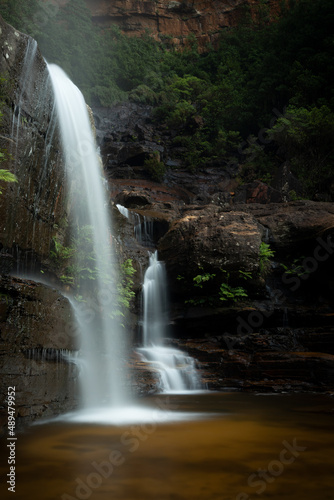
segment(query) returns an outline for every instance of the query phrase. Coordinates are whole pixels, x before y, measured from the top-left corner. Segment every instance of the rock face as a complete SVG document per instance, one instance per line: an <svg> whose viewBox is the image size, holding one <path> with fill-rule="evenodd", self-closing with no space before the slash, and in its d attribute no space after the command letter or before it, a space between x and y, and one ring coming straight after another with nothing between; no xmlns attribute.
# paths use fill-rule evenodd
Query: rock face
<svg viewBox="0 0 334 500"><path fill-rule="evenodd" d="M14 386L16 390L16 415L17 425L22 425L41 417L51 416L73 408L77 402L77 367L67 360L67 355L78 347L76 340L73 314L69 302L56 290L28 280L6 277L0 277L0 386L1 401L5 402L8 387ZM1 426L5 424L7 420L6 410L0 410Z"/></svg>
<svg viewBox="0 0 334 500"><path fill-rule="evenodd" d="M2 79L2 116L0 138L0 149L6 152L1 167L10 171L16 175L18 183L1 183L0 208L0 385L1 401L6 401L7 388L14 385L16 392L16 421L19 426L42 416L51 416L76 406L77 386L77 368L66 359L67 353L77 349L75 324L70 304L57 290L33 281L10 277L10 274L22 275L27 274L36 276L40 279L50 277L50 246L55 235L63 243L67 221L64 186L64 170L53 110L53 96L45 63L34 40L6 24L0 16L0 72ZM6 424L7 419L6 408L1 407L1 425Z"/></svg>
<svg viewBox="0 0 334 500"><path fill-rule="evenodd" d="M183 44L189 35L195 36L199 44L200 49L204 49L208 43L215 43L218 31L224 28L235 25L239 19L245 7L249 7L251 12L256 16L256 9L261 3L257 0L194 0L182 1L160 0L125 0L86 0L94 21L97 25L105 27L115 24L128 35L137 36L149 31L157 39L162 40L166 37L171 37L174 43ZM280 1L270 0L267 6L271 15L278 13Z"/></svg>
<svg viewBox="0 0 334 500"><path fill-rule="evenodd" d="M1 183L0 210L0 272L33 272L39 270L41 263L48 263L51 240L66 222L66 215L64 185L64 175L58 139L52 114L53 108L53 98L45 62L40 53L35 41L6 24L0 16L0 75L5 78L3 85L4 101L0 140L0 147L7 151L7 161L1 163L1 167L9 170L17 176L18 183Z"/></svg>
<svg viewBox="0 0 334 500"><path fill-rule="evenodd" d="M289 189L297 189L296 179L288 178L287 166L282 166L282 174L274 189L259 181L238 187L235 177L238 171L223 165L211 165L191 173L171 160L171 143L163 130L153 124L149 107L126 103L115 107L114 112L98 110L97 129L113 201L126 207L132 214L125 224L126 231L121 238L124 253L139 263L143 274L148 260L135 238L133 227L141 219L141 228L150 227L154 235L153 239L161 260L166 264L171 302L170 317L170 344L181 348L198 360L203 379L212 388L233 387L241 390L272 391L333 391L334 350L334 335L331 323L334 312L333 294L334 286L334 204L304 200L285 202ZM197 305L191 299L200 297L201 290L193 289L193 278L200 273L217 274L207 295L217 291L217 278L222 281L222 269L228 273L231 286L245 286L248 296L245 301ZM145 169L144 161L158 146L167 170L162 182L154 182ZM154 378L139 363L133 362L137 383L141 392L154 390ZM268 261L264 272L260 272L260 243L266 243L274 253ZM238 282L239 269L252 275L252 281ZM137 284L138 299L141 285L140 280ZM141 304L137 301L137 314Z"/></svg>
<svg viewBox="0 0 334 500"><path fill-rule="evenodd" d="M198 210L190 210L172 224L170 229L159 243L159 254L166 263L172 276L186 272L186 276L190 278L198 274L198 268L208 269L212 272L218 272L221 268L230 273L237 272L240 268L252 273L258 272L259 260L259 249L262 237L262 228L252 216L241 211L226 212L218 207L210 205L205 207L198 207Z"/></svg>

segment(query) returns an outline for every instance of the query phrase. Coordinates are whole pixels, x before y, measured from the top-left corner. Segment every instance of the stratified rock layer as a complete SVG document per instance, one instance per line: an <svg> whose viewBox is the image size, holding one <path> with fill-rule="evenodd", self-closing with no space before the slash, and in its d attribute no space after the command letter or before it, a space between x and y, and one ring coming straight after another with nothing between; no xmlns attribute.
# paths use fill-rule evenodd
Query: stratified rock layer
<svg viewBox="0 0 334 500"><path fill-rule="evenodd" d="M257 16L256 9L262 3L257 0L196 0L182 1L160 0L118 0L114 1L108 0L85 0L92 13L93 20L98 26L108 27L112 24L116 24L122 31L129 35L138 36L148 31L156 38L164 41L164 37L172 38L174 43L183 44L189 35L196 37L201 51L209 43L215 43L219 30L235 25L242 15L244 8L249 8L253 16ZM279 12L280 1L270 0L266 6L270 15Z"/></svg>

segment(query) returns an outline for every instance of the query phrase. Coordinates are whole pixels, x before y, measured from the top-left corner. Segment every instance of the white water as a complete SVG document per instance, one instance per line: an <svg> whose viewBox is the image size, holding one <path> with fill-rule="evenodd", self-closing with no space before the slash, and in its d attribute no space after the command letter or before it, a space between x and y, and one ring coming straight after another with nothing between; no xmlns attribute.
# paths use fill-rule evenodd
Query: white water
<svg viewBox="0 0 334 500"><path fill-rule="evenodd" d="M166 337L166 331L168 320L167 281L164 263L159 261L157 251L150 255L149 265L144 276L143 292L143 347L138 350L144 361L148 362L158 371L160 379L160 388L162 392L185 392L203 389L197 372L195 360L184 352L180 350L164 346L163 344Z"/></svg>
<svg viewBox="0 0 334 500"><path fill-rule="evenodd" d="M78 321L81 335L81 350L78 362L82 392L82 407L87 410L103 406L118 408L125 405L129 401L125 387L126 374L124 370L125 350L121 339L125 336L117 322L109 315L117 308L116 275L112 247L112 239L111 222L108 215L108 201L104 187L102 173L85 101L80 91L70 80L60 67L53 65L48 65L49 71L54 91L57 112L62 141L69 187L69 197L77 227L78 234L90 225L92 242L87 242L87 248L81 247L80 251L93 254L96 277L91 286L80 290L80 295L91 298L89 304L72 301Z"/></svg>
<svg viewBox="0 0 334 500"><path fill-rule="evenodd" d="M146 247L154 247L153 228L153 220L143 215L139 215L138 213L134 212L119 204L116 205L116 206L121 214L127 218L129 222L133 224L134 228L134 234L137 241L142 245Z"/></svg>

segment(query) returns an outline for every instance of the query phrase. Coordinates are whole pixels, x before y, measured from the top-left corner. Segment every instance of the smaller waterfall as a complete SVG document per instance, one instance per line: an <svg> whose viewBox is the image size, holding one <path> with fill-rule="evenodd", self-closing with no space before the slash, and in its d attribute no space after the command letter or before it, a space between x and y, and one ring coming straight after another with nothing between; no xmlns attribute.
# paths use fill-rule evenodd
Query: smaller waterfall
<svg viewBox="0 0 334 500"><path fill-rule="evenodd" d="M157 251L150 255L149 266L146 271L144 277L143 292L143 347L138 349L138 351L144 361L148 362L158 371L160 378L160 388L162 392L184 392L196 390L200 390L203 388L196 368L195 360L184 352L176 349L163 346L168 322L167 287L166 273L164 263L159 261Z"/></svg>
<svg viewBox="0 0 334 500"><path fill-rule="evenodd" d="M134 228L134 234L136 239L138 243L146 247L154 248L153 235L153 221L145 216L142 216L135 212L130 210L123 206L118 203L116 206L121 214L127 218L129 222L133 224Z"/></svg>

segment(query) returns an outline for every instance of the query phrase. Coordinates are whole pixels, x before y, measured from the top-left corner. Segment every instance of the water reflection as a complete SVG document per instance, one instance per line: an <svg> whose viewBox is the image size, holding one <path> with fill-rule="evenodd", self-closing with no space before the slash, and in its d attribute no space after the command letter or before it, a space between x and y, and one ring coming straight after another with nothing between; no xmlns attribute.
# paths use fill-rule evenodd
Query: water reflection
<svg viewBox="0 0 334 500"><path fill-rule="evenodd" d="M132 423L125 425L106 425L59 422L33 426L17 437L17 478L16 499L71 500L75 499L120 500L247 500L257 498L270 499L333 499L332 479L334 470L333 401L330 397L311 395L286 395L262 397L248 394L217 394L186 396L168 396L167 403L175 407L169 411L188 412L188 420ZM145 400L146 407L154 409L156 402L154 398ZM1 465L7 463L2 455ZM6 464L2 471L2 477L6 470Z"/></svg>

